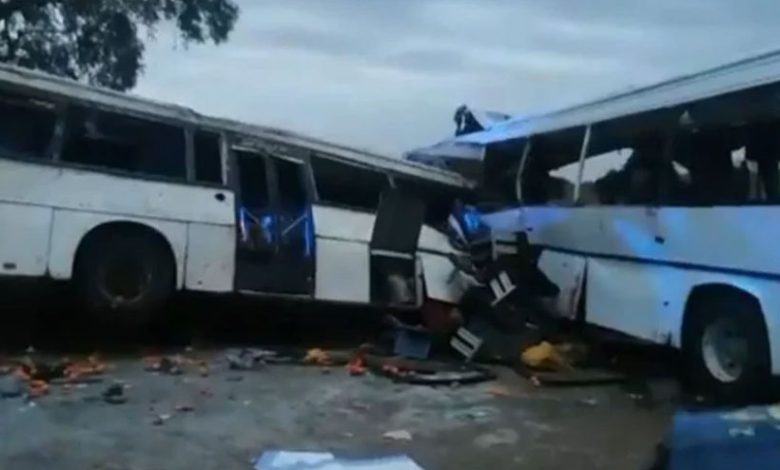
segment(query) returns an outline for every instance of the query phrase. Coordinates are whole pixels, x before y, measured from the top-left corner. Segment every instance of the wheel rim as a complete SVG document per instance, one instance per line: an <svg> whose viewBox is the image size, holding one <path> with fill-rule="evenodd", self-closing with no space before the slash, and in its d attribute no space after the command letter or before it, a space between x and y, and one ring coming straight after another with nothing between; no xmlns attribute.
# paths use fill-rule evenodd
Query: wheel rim
<svg viewBox="0 0 780 470"><path fill-rule="evenodd" d="M715 377L718 381L728 383L737 381L744 373L748 364L749 354L749 343L737 320L733 318L722 317L708 324L704 331L701 344L704 363L711 375Z"/></svg>
<svg viewBox="0 0 780 470"><path fill-rule="evenodd" d="M119 255L108 259L102 266L100 272L100 287L106 297L110 299L114 306L131 303L142 297L150 281L151 275L143 260L130 256Z"/></svg>

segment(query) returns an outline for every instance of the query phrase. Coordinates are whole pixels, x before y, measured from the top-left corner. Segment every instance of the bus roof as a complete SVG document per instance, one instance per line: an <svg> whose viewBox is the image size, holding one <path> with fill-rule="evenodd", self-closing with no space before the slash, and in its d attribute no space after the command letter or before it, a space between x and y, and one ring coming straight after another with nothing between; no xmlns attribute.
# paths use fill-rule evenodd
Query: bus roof
<svg viewBox="0 0 780 470"><path fill-rule="evenodd" d="M45 73L4 64L0 64L0 85L14 89L35 92L51 97L60 97L85 102L97 107L184 124L189 124L218 131L233 133L244 139L264 141L279 145L286 145L305 149L339 159L398 174L467 189L473 185L456 173L408 161L325 141L289 131L220 118L206 116L186 107L165 103L107 89L88 85L69 79L53 76Z"/></svg>
<svg viewBox="0 0 780 470"><path fill-rule="evenodd" d="M483 131L448 139L430 147L414 150L408 154L407 158L418 156L470 159L483 159L485 147L490 144L591 124L675 106L774 83L780 82L780 49L764 53L703 71L675 78L652 85L633 89L541 115L516 117L497 124Z"/></svg>

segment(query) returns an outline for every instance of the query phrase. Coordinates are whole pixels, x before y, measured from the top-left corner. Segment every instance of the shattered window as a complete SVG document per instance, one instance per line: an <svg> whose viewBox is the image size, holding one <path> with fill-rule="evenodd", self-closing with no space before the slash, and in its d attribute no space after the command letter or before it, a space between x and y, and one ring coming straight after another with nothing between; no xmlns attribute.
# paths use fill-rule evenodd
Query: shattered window
<svg viewBox="0 0 780 470"><path fill-rule="evenodd" d="M32 158L51 158L48 151L53 137L57 119L54 104L19 95L2 92L0 96L0 153L10 156L18 156Z"/></svg>
<svg viewBox="0 0 780 470"><path fill-rule="evenodd" d="M378 207L381 193L389 187L389 179L386 174L357 166L350 165L326 158L314 157L311 162L320 201L326 203L365 210L376 211Z"/></svg>
<svg viewBox="0 0 780 470"><path fill-rule="evenodd" d="M220 135L216 133L201 131L196 131L194 137L195 177L198 182L222 184L222 166L221 162Z"/></svg>
<svg viewBox="0 0 780 470"><path fill-rule="evenodd" d="M776 135L780 127L777 122L767 121L755 122L740 126L716 126L685 131L679 138L675 154L676 165L683 166L688 173L688 190L684 198L677 198L674 202L681 204L700 205L704 206L765 203L776 203L780 198L780 141Z"/></svg>
<svg viewBox="0 0 780 470"><path fill-rule="evenodd" d="M634 152L630 147L616 150L588 157L583 161L583 172L579 195L579 202L588 205L608 205L619 204L627 202L629 184L624 184L624 180L629 177L625 174L627 164ZM573 172L575 176L579 168L578 164Z"/></svg>
<svg viewBox="0 0 780 470"><path fill-rule="evenodd" d="M63 161L104 168L164 177L184 179L186 175L185 134L182 128L170 125L83 107L75 106L69 110L66 123L66 136L61 157Z"/></svg>
<svg viewBox="0 0 780 470"><path fill-rule="evenodd" d="M573 193L577 175L577 163L571 164L558 168L549 169L546 165L543 156L531 154L527 160L521 179L522 202L528 205L535 205L569 203L573 201Z"/></svg>

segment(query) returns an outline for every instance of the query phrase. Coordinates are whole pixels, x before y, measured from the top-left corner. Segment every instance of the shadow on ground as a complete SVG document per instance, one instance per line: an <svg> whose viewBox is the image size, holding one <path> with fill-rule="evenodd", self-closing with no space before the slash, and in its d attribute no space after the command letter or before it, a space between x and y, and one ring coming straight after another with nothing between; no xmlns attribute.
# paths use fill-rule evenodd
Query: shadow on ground
<svg viewBox="0 0 780 470"><path fill-rule="evenodd" d="M0 286L0 311L4 312L0 326L0 350L13 351L33 346L37 349L61 352L87 352L95 350L111 352L131 352L141 347L167 347L174 348L190 346L207 347L254 345L334 348L355 346L375 339L382 330L382 319L385 312L375 309L345 305L316 305L304 302L220 295L182 294L173 299L153 324L140 328L121 324L107 316L102 318L89 315L73 299L68 286L17 282Z"/></svg>

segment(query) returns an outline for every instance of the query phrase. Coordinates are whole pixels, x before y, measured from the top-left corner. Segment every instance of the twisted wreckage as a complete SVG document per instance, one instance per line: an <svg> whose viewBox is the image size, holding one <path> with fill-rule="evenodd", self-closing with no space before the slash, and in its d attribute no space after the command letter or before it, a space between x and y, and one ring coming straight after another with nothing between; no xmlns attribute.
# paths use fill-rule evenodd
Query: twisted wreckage
<svg viewBox="0 0 780 470"><path fill-rule="evenodd" d="M539 253L538 267L561 290L548 308L562 318L591 324L682 350L690 381L729 398L762 394L771 375L780 375L780 254L776 240L780 194L780 50L542 115L499 120L483 126L473 117L465 132L432 146L408 152L406 159L466 173L475 181L480 221L495 231L524 236Z"/></svg>
<svg viewBox="0 0 780 470"><path fill-rule="evenodd" d="M111 312L129 321L147 321L175 290L290 297L310 301L421 309L428 323L449 322L456 304L467 325L452 341L468 357L482 347L477 311L489 311L499 330L547 320L530 307L544 297L546 309L565 319L589 323L683 350L692 379L732 397L760 390L771 375L780 373L780 257L772 228L780 191L780 120L780 52L774 52L538 116L516 117L458 109L458 135L433 146L412 151L401 161L283 131L204 116L187 109L99 89L33 72L0 65L0 277L45 277L74 282L86 306L95 313Z"/></svg>

